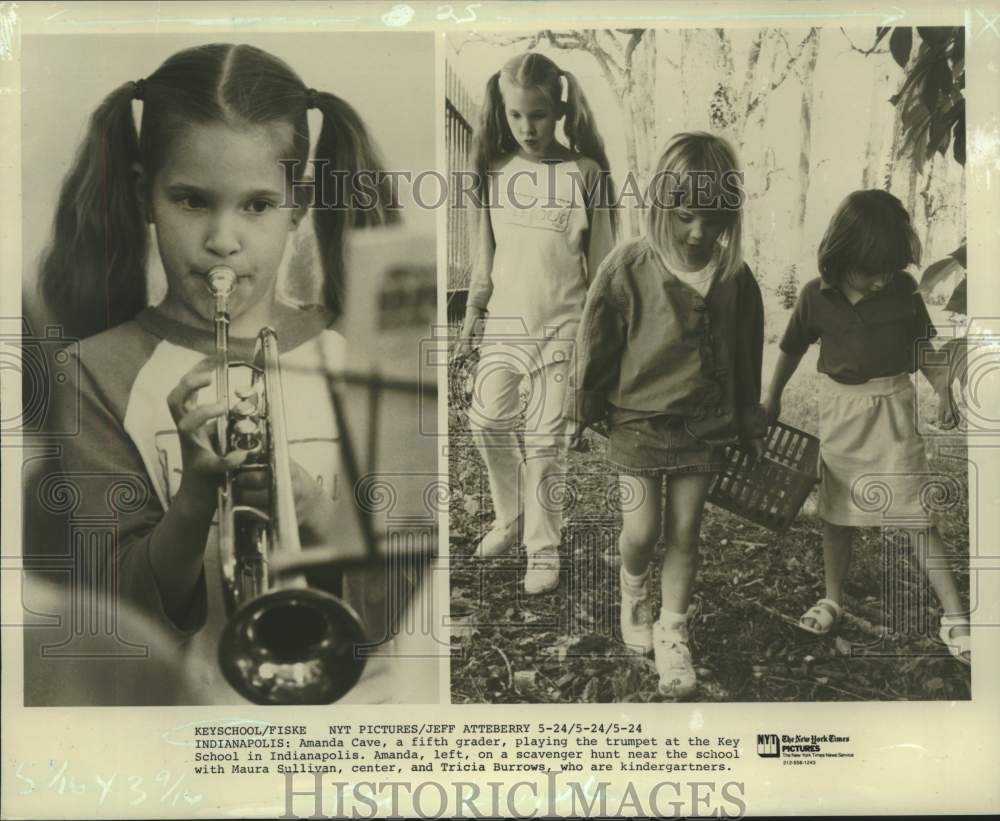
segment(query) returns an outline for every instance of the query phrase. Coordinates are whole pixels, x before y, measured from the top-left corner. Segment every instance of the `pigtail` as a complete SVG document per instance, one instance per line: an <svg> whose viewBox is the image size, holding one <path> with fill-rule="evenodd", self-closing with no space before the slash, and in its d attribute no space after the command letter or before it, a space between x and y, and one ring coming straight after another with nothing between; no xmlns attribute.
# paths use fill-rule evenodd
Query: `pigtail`
<svg viewBox="0 0 1000 821"><path fill-rule="evenodd" d="M397 205L391 201L391 185L384 172L384 166L376 147L359 115L348 103L333 94L309 91L309 103L322 111L323 123L315 151L316 161L325 160L323 190L337 193L332 208L321 205L313 214L314 228L324 272L324 301L329 309L338 317L343 307L345 274L344 241L347 228L391 224L399 220Z"/></svg>
<svg viewBox="0 0 1000 821"><path fill-rule="evenodd" d="M504 155L516 149L516 144L506 120L500 85L500 71L490 77L487 83L479 130L476 134L473 157L473 167L476 173L476 184L477 202L485 208L488 204L488 173L495 161Z"/></svg>
<svg viewBox="0 0 1000 821"><path fill-rule="evenodd" d="M108 95L92 115L84 139L60 191L50 244L43 255L39 276L40 293L67 336L87 337L131 319L146 306L146 271L148 233L133 166L140 161L139 144L131 109L136 84L127 82Z"/></svg>
<svg viewBox="0 0 1000 821"><path fill-rule="evenodd" d="M574 151L595 161L602 171L599 178L598 196L594 206L608 208L612 231L617 236L618 215L615 204L616 200L613 183L610 172L610 166L601 137L589 105L580 84L570 71L562 71L566 86L565 116L563 130L570 148Z"/></svg>

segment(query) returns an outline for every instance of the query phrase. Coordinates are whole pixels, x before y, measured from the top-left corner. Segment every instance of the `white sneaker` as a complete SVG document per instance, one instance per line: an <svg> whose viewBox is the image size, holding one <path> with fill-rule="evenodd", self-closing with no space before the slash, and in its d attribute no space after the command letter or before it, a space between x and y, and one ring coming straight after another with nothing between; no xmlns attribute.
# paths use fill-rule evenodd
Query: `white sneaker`
<svg viewBox="0 0 1000 821"><path fill-rule="evenodd" d="M649 590L648 574L640 594L633 594L624 579L624 566L620 572L621 585L621 601L620 624L622 640L630 649L646 655L653 650L653 627L655 616Z"/></svg>
<svg viewBox="0 0 1000 821"><path fill-rule="evenodd" d="M560 576L559 577L560 560L558 548L554 546L547 546L528 552L527 570L524 579L524 589L527 594L534 595L551 591L559 586Z"/></svg>
<svg viewBox="0 0 1000 821"><path fill-rule="evenodd" d="M680 698L690 694L696 689L696 675L693 667L690 650L688 646L688 632L686 623L680 622L666 627L658 619L653 626L655 665L660 678L659 693L667 697Z"/></svg>
<svg viewBox="0 0 1000 821"><path fill-rule="evenodd" d="M482 559L499 557L507 553L519 542L520 518L503 525L495 523L491 529L480 541L473 555L475 558Z"/></svg>

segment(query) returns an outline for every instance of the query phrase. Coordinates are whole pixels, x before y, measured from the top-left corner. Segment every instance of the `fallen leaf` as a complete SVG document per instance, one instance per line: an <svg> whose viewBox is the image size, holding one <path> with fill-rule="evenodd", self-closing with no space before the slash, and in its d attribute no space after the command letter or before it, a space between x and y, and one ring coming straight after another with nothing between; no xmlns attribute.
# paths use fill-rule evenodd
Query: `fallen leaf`
<svg viewBox="0 0 1000 821"><path fill-rule="evenodd" d="M513 675L513 680L515 691L522 692L536 688L536 680L537 672L534 670L528 670L526 671L516 671Z"/></svg>
<svg viewBox="0 0 1000 821"><path fill-rule="evenodd" d="M474 614L469 616L456 618L452 618L450 626L450 633L452 640L459 641L473 637L478 631L477 616Z"/></svg>

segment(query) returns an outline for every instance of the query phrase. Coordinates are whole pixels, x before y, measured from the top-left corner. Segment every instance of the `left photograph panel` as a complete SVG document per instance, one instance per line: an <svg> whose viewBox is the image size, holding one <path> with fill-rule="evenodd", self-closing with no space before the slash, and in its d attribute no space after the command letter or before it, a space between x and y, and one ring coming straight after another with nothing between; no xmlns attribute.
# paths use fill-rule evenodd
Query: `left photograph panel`
<svg viewBox="0 0 1000 821"><path fill-rule="evenodd" d="M435 214L399 182L435 166L434 43L431 33L25 36L22 45L22 412L9 432L22 436L23 702L27 707L222 704L436 703L447 647L435 636L431 583L448 480L438 472Z"/></svg>

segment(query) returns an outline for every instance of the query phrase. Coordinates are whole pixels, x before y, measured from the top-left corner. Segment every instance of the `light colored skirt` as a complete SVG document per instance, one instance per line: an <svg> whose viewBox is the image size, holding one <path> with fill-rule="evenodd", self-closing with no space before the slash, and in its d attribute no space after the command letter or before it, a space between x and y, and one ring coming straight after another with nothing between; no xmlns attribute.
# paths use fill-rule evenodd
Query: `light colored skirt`
<svg viewBox="0 0 1000 821"><path fill-rule="evenodd" d="M929 470L923 442L916 429L915 389L910 374L876 378L859 385L844 385L826 376L821 387L819 412L820 466L819 515L826 522L850 526L922 527L932 522L927 510L928 494L933 494L935 482Z"/></svg>

